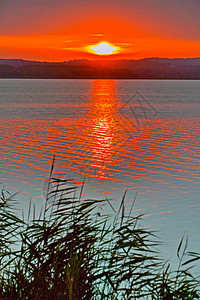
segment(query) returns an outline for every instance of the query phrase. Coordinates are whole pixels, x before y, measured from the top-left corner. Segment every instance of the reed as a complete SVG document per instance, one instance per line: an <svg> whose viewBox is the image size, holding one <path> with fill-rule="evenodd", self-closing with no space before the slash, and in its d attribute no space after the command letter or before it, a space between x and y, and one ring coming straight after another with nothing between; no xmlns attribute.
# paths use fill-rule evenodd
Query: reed
<svg viewBox="0 0 200 300"><path fill-rule="evenodd" d="M61 299L74 300L91 299L95 300L106 299L110 300L131 299L199 299L199 279L192 276L191 271L191 264L200 258L197 253L190 253L190 258L186 261L187 251L187 241L182 238L177 251L177 256L179 260L179 266L177 271L172 271L170 265L163 262L160 253L156 250L160 240L150 231L141 226L142 215L134 216L133 211L134 200L131 210L125 212L125 193L117 211L108 199L103 200L83 199L82 195L84 183L80 186L74 186L70 180L54 178L52 164L46 197L43 208L37 217L34 207L30 201L27 217L21 218L17 216L17 205L13 197L3 190L1 194L0 211L0 269L0 299L4 300L27 299L42 300Z"/></svg>

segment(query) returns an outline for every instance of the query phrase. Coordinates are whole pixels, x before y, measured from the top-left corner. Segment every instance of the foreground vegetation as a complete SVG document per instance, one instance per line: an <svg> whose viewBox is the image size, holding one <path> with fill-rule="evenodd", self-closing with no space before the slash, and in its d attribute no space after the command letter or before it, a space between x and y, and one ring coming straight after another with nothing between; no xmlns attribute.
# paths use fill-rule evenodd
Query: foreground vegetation
<svg viewBox="0 0 200 300"><path fill-rule="evenodd" d="M199 279L192 276L190 265L200 258L197 253L186 253L187 242L183 238L178 246L177 255L179 262L178 270L172 271L170 265L162 261L157 250L158 240L154 234L141 226L141 216L134 216L131 208L127 213L125 209L125 194L122 200L118 210L116 211L109 200L82 200L83 185L79 187L74 187L71 181L53 178L52 168L49 181L47 193L43 208L38 216L36 216L34 205L30 204L27 217L17 217L15 200L3 190L1 194L0 211L0 265L1 269L0 276L0 299L4 300L11 299L49 299L66 299L72 300L93 299L97 300L104 299L116 300L125 299L200 299L199 284Z"/></svg>

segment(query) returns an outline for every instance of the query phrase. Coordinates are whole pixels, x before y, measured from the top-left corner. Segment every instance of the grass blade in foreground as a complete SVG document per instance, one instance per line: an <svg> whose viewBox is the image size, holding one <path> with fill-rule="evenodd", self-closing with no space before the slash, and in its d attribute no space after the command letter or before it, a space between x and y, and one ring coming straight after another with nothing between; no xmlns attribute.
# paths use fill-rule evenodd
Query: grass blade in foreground
<svg viewBox="0 0 200 300"><path fill-rule="evenodd" d="M1 254L0 299L16 299L67 299L71 300L92 299L96 300L105 299L111 300L130 299L198 299L199 282L191 276L190 269L180 269L184 265L183 256L186 250L185 246L182 256L180 252L184 242L182 240L177 252L180 262L179 269L175 274L170 270L170 266L165 267L159 258L159 254L154 250L156 237L151 232L141 227L141 216L134 216L129 212L125 212L125 195L117 212L107 198L103 200L81 199L83 186L75 187L67 180L53 178L53 167L52 167L47 196L40 215L36 217L35 212L31 213L31 206L30 204L27 220L22 220L17 217L13 204L13 199L5 196L5 192L2 192L0 211L1 224L0 229ZM112 208L113 215L103 214Z"/></svg>

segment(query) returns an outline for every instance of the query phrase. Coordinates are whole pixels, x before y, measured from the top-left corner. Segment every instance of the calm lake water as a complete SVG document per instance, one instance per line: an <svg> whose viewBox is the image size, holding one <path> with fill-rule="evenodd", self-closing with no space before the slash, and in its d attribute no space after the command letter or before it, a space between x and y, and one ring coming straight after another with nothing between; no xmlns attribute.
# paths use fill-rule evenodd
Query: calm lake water
<svg viewBox="0 0 200 300"><path fill-rule="evenodd" d="M200 81L146 80L58 80L0 79L0 127L1 131L0 172L0 184L12 193L20 192L16 197L25 209L31 197L36 206L40 208L42 202L53 154L56 154L56 172L60 175L80 181L86 178L85 196L100 198L105 198L105 193L117 208L124 192L127 187L127 210L136 194L135 213L145 213L143 225L159 231L159 235L165 243L163 248L169 258L173 260L180 238L187 233L189 237L189 250L200 251L199 227L200 221Z"/></svg>

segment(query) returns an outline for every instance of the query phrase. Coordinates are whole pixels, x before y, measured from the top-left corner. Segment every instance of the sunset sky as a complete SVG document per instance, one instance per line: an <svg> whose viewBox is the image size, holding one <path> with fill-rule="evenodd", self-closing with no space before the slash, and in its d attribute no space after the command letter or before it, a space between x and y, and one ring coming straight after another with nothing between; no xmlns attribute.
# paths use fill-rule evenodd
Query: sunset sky
<svg viewBox="0 0 200 300"><path fill-rule="evenodd" d="M20 58L32 60L51 61L65 61L73 59L98 59L102 57L110 59L138 59L148 57L167 57L171 58L180 57L200 57L200 0L194 0L108 0L25 0L0 0L0 58ZM101 56L88 49L102 42L107 42L117 49L113 54Z"/></svg>

